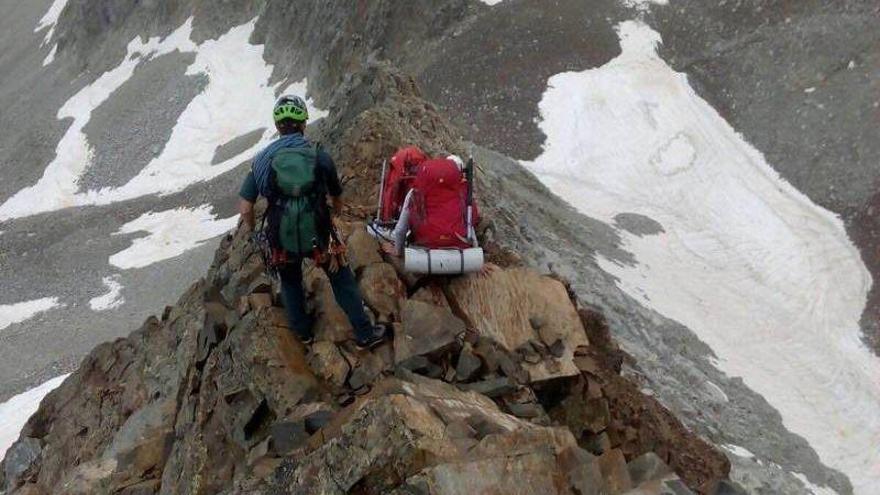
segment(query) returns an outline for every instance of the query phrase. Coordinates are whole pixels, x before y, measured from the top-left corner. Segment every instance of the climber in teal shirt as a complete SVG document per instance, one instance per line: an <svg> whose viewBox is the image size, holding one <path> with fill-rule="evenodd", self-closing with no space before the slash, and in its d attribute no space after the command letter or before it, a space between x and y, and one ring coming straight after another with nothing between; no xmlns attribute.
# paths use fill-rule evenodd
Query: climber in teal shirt
<svg viewBox="0 0 880 495"><path fill-rule="evenodd" d="M270 215L273 208L277 208L276 213L284 208L284 200L289 200L276 184L275 172L271 164L280 151L312 147L304 135L308 114L305 102L297 96L284 96L277 102L273 113L280 137L257 155L252 166L239 191L242 228L255 229L254 203L260 195L269 199L269 210L265 215ZM352 270L347 266L331 266L329 262L321 265L329 279L337 302L346 314L354 329L357 345L364 348L372 347L384 341L386 332L384 326L374 326L365 311L362 297ZM294 253L287 251L285 257L287 261L278 268L282 290L282 296L291 328L306 345L314 340L313 327L315 318L305 310L305 294L302 284L302 263L305 259L303 253ZM336 214L342 209L342 188L336 168L331 157L319 147L311 156L314 161L313 180L309 192L318 196L314 214L316 227L321 238L329 238L332 225L327 196L331 200ZM272 248L281 249L279 245Z"/></svg>

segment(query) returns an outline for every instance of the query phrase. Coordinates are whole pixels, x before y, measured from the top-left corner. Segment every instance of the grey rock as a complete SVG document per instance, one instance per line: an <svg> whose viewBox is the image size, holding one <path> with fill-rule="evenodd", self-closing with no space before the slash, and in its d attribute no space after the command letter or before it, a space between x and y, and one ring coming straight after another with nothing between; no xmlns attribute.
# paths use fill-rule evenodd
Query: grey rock
<svg viewBox="0 0 880 495"><path fill-rule="evenodd" d="M270 430L271 446L275 453L281 455L285 455L304 445L310 435L303 420L295 422L289 421L284 421L273 424Z"/></svg>
<svg viewBox="0 0 880 495"><path fill-rule="evenodd" d="M482 361L473 352L470 346L466 345L459 354L455 369L456 377L459 381L466 382L472 380L478 373L482 367Z"/></svg>
<svg viewBox="0 0 880 495"><path fill-rule="evenodd" d="M637 486L650 480L654 480L672 473L672 471L655 453L646 453L631 461L627 465L633 484Z"/></svg>
<svg viewBox="0 0 880 495"><path fill-rule="evenodd" d="M728 480L722 480L711 489L709 493L711 495L748 495L747 491L735 482Z"/></svg>
<svg viewBox="0 0 880 495"><path fill-rule="evenodd" d="M34 438L24 437L15 443L7 452L5 457L4 470L6 485L10 489L21 485L31 477L36 474L41 459L42 447L39 440Z"/></svg>
<svg viewBox="0 0 880 495"><path fill-rule="evenodd" d="M489 379L477 382L465 384L461 384L458 386L464 390L473 391L491 398L501 397L512 392L516 391L517 387L508 377L497 377L499 378Z"/></svg>
<svg viewBox="0 0 880 495"><path fill-rule="evenodd" d="M456 344L457 337L464 332L466 328L464 323L447 309L419 301L408 300L404 305L401 316L402 322L401 333L395 336L394 344L395 362L400 363L413 356L435 353L450 348Z"/></svg>

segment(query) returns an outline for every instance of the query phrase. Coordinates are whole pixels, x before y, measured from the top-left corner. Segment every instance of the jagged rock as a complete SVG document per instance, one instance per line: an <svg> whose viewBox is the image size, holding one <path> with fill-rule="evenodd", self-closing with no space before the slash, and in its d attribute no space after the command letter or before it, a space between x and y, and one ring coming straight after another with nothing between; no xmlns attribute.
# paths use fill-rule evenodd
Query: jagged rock
<svg viewBox="0 0 880 495"><path fill-rule="evenodd" d="M478 373L482 367L482 361L474 354L470 344L464 346L459 354L455 370L457 379L462 382L467 382L473 379Z"/></svg>
<svg viewBox="0 0 880 495"><path fill-rule="evenodd" d="M272 326L288 328L289 326L286 310L283 307L273 306L263 312L262 317L266 323Z"/></svg>
<svg viewBox="0 0 880 495"><path fill-rule="evenodd" d="M252 294L255 293L264 293L271 294L273 289L273 285L272 281L269 277L264 274L256 276L256 279L251 282L248 287L247 292Z"/></svg>
<svg viewBox="0 0 880 495"><path fill-rule="evenodd" d="M315 318L313 331L317 341L345 342L353 337L353 329L346 315L336 302L330 283L323 271L308 263L304 269L304 286L309 294L309 306Z"/></svg>
<svg viewBox="0 0 880 495"><path fill-rule="evenodd" d="M382 259L378 242L367 232L363 224L357 223L353 227L352 233L347 240L347 246L351 269L357 274L365 267L375 263L382 263Z"/></svg>
<svg viewBox="0 0 880 495"><path fill-rule="evenodd" d="M308 439L310 435L307 431L306 426L304 421L283 421L273 424L270 430L271 446L274 452L280 455L284 455L289 453L304 445Z"/></svg>
<svg viewBox="0 0 880 495"><path fill-rule="evenodd" d="M149 480L126 487L118 494L120 495L152 495L159 493L161 485L160 480L157 480Z"/></svg>
<svg viewBox="0 0 880 495"><path fill-rule="evenodd" d="M589 434L597 434L603 432L608 426L611 420L608 401L602 398L592 399L585 398L579 394L573 394L564 398L552 416L563 424L568 425L577 438Z"/></svg>
<svg viewBox="0 0 880 495"><path fill-rule="evenodd" d="M572 436L564 429L540 427L501 413L492 401L477 394L459 391L441 382L411 376L412 382L389 379L379 384L359 403L340 416L325 434L322 444L290 465L290 471L280 468L271 488L281 493L297 494L314 493L343 494L355 489L369 493L419 493L442 494L478 493L575 493L594 494L590 486L590 466L595 466L595 459L578 448ZM471 425L481 422L492 425L491 432L483 436ZM572 462L571 456L582 462ZM460 442L465 437L471 442Z"/></svg>
<svg viewBox="0 0 880 495"><path fill-rule="evenodd" d="M598 457L598 463L608 491L612 495L619 495L633 488L633 484L628 471L626 462L623 453L618 449L612 449Z"/></svg>
<svg viewBox="0 0 880 495"><path fill-rule="evenodd" d="M263 308L271 307L273 304L273 300L271 294L267 293L255 293L249 295L248 298L249 307L255 311L258 311Z"/></svg>
<svg viewBox="0 0 880 495"><path fill-rule="evenodd" d="M237 312L240 317L243 316L250 311L249 299L246 297L241 297L238 299L238 303L236 307ZM163 319L164 322L167 319L163 318Z"/></svg>
<svg viewBox="0 0 880 495"><path fill-rule="evenodd" d="M11 487L16 487L33 478L39 465L39 461L42 451L41 443L38 439L25 437L13 445L6 453L4 464L4 472L6 484Z"/></svg>
<svg viewBox="0 0 880 495"><path fill-rule="evenodd" d="M739 485L729 480L719 480L713 487L709 489L708 493L711 495L748 495L747 491Z"/></svg>
<svg viewBox="0 0 880 495"><path fill-rule="evenodd" d="M449 287L450 302L467 320L468 326L476 329L480 335L492 338L511 352L528 342L552 335L553 339L548 346L561 339L565 348L561 358L524 366L533 382L559 377L577 375L578 371L573 362L574 348L589 345L584 328L563 284L551 278L542 276L528 269L514 269L495 272L485 277L461 277L451 281ZM540 332L534 328L533 323L540 323Z"/></svg>
<svg viewBox="0 0 880 495"><path fill-rule="evenodd" d="M433 363L424 356L413 356L398 364L400 368L405 369L414 373L434 378L440 378L443 374L443 369L439 366Z"/></svg>
<svg viewBox="0 0 880 495"><path fill-rule="evenodd" d="M517 390L516 385L507 377L499 377L477 382L459 385L462 389L476 392L491 398L499 397Z"/></svg>
<svg viewBox="0 0 880 495"><path fill-rule="evenodd" d="M535 346L532 341L529 341L524 344L518 348L516 352L520 355L523 361L529 364L536 364L540 362L543 358L541 354L537 351Z"/></svg>
<svg viewBox="0 0 880 495"><path fill-rule="evenodd" d="M649 452L629 462L627 466L632 482L636 487L647 481L658 479L664 476L672 473L672 471L656 454Z"/></svg>
<svg viewBox="0 0 880 495"><path fill-rule="evenodd" d="M365 351L360 353L358 357L358 364L352 372L348 382L352 390L361 390L376 381L376 380L383 371L389 368L390 363L385 360L376 352Z"/></svg>
<svg viewBox="0 0 880 495"><path fill-rule="evenodd" d="M399 320L401 300L405 299L406 293L404 286L397 276L396 272L392 266L386 263L375 263L365 267L360 275L359 286L365 302L374 313L380 322L388 322Z"/></svg>
<svg viewBox="0 0 880 495"><path fill-rule="evenodd" d="M689 489L675 474L669 474L659 479L646 482L632 490L626 491L624 495L694 495L694 492Z"/></svg>
<svg viewBox="0 0 880 495"><path fill-rule="evenodd" d="M578 369L584 372L590 373L594 375L598 373L600 366L596 359L591 356L587 355L576 355L574 358L574 363Z"/></svg>
<svg viewBox="0 0 880 495"><path fill-rule="evenodd" d="M611 442L607 433L603 432L598 434L585 434L582 438L582 444L586 450L595 455L601 455L612 448Z"/></svg>
<svg viewBox="0 0 880 495"><path fill-rule="evenodd" d="M506 405L508 411L513 415L520 418L528 419L532 419L540 417L546 414L541 406L535 403L510 403Z"/></svg>
<svg viewBox="0 0 880 495"><path fill-rule="evenodd" d="M432 284L421 288L413 294L413 296L409 299L428 303L446 308L451 310L449 303L441 287Z"/></svg>
<svg viewBox="0 0 880 495"><path fill-rule="evenodd" d="M601 469L598 462L598 458L581 449L572 449L567 449L560 453L558 459L565 472L570 486L574 488L574 494L579 495L605 495L607 492L605 481L602 477Z"/></svg>
<svg viewBox="0 0 880 495"><path fill-rule="evenodd" d="M501 371L504 375L510 378L517 383L521 384L525 384L529 383L530 376L523 368L518 361L513 359L512 355L505 350L499 349L495 357Z"/></svg>
<svg viewBox="0 0 880 495"><path fill-rule="evenodd" d="M404 305L401 315L402 323L401 331L396 335L394 340L395 362L400 363L414 356L423 355L438 352L454 345L458 336L464 332L466 328L463 322L449 311L441 307L418 301L408 300Z"/></svg>
<svg viewBox="0 0 880 495"><path fill-rule="evenodd" d="M315 343L311 346L308 358L309 367L315 372L315 374L336 387L342 387L348 378L351 368L348 362L334 343L326 341L320 341Z"/></svg>
<svg viewBox="0 0 880 495"><path fill-rule="evenodd" d="M313 434L328 424L334 415L333 411L325 409L313 412L304 418L304 422L306 430L309 434Z"/></svg>

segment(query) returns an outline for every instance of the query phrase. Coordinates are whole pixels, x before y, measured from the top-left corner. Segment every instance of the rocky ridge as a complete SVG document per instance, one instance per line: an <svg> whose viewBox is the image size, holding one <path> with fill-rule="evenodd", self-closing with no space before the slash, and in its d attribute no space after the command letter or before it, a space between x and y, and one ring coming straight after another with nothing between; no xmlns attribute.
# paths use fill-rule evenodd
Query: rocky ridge
<svg viewBox="0 0 880 495"><path fill-rule="evenodd" d="M293 336L277 303L277 289L245 233L230 235L221 243L210 271L159 318L151 318L127 338L98 346L61 387L46 398L3 462L2 483L7 495L53 493L401 493L720 493L738 493L727 481L728 459L685 428L656 401L639 393L638 386L620 376L621 363L628 358L613 344L601 314L577 305L564 281L523 267L516 255L486 235L491 257L503 267L490 276L445 280L417 279L399 274L392 260L385 260L359 223L373 197L377 160L402 143L417 143L432 151L463 149L455 131L420 95L412 79L380 63L357 74L331 105L331 118L309 132L324 139L343 167L352 205L346 229L352 264L372 314L395 327L395 340L372 351L358 351L350 340L351 331L320 270L309 269L306 282L317 318L317 342L305 349Z"/></svg>

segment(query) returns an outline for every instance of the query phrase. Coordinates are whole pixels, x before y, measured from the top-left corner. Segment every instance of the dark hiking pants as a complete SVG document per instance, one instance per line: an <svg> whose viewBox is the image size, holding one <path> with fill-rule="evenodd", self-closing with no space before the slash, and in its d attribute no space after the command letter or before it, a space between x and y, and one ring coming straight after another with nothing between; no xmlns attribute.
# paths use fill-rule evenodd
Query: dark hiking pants
<svg viewBox="0 0 880 495"><path fill-rule="evenodd" d="M326 267L322 267L329 278L336 302L340 306L347 316L354 329L356 339L360 342L366 341L372 334L372 323L365 312L362 298L354 275L350 267L346 266L341 268L335 273L329 273ZM283 302L286 309L290 327L302 340L309 340L313 335L314 316L307 312L305 306L305 293L303 285L302 261L288 263L280 272Z"/></svg>

